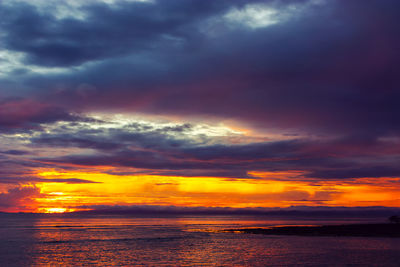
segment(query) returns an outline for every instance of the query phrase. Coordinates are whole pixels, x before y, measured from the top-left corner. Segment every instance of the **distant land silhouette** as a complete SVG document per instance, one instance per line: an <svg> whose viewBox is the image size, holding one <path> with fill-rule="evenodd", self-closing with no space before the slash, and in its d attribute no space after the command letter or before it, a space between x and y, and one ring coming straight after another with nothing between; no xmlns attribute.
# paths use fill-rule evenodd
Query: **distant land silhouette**
<svg viewBox="0 0 400 267"><path fill-rule="evenodd" d="M383 224L359 224L337 225L306 226L282 226L267 228L258 228L236 229L227 229L223 231L226 232L255 234L272 235L284 235L307 236L347 236L378 237L387 237L400 238L400 224L381 223Z"/></svg>

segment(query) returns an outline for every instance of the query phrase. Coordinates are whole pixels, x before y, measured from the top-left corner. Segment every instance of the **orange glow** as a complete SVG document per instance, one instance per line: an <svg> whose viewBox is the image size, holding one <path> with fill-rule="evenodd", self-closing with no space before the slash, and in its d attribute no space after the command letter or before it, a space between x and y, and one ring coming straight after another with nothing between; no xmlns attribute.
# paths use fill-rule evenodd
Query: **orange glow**
<svg viewBox="0 0 400 267"><path fill-rule="evenodd" d="M56 178L60 179L77 178L97 182L76 184L43 182L37 184L42 194L35 199L38 212L63 212L89 209L93 205L165 205L188 206L223 207L286 207L294 205L322 206L400 206L400 184L398 178L358 179L344 182L340 181L329 181L321 182L296 180L296 178L306 174L299 172L249 172L255 179L238 179L211 177L177 177L148 175L126 176L121 176L95 172L60 172L53 170L41 170L37 175L43 178Z"/></svg>

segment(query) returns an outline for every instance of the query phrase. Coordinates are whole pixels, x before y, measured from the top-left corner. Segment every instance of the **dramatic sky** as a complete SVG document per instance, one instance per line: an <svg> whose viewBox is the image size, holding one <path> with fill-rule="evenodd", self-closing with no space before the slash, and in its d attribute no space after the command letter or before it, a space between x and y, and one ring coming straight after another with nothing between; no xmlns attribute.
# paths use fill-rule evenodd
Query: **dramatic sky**
<svg viewBox="0 0 400 267"><path fill-rule="evenodd" d="M111 206L154 205L202 207L372 206L400 207L400 0L264 0L91 0L1 0L0 9L0 211L52 212L102 208Z"/></svg>

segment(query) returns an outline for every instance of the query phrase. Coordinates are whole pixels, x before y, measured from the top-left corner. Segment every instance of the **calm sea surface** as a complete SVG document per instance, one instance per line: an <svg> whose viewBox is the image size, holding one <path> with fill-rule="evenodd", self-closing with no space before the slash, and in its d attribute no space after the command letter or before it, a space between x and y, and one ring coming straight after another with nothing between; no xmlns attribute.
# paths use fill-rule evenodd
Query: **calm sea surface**
<svg viewBox="0 0 400 267"><path fill-rule="evenodd" d="M59 265L72 266L102 265L107 266L400 266L400 238L327 237L270 236L246 234L222 233L215 231L220 229L244 227L262 227L274 225L309 225L366 222L362 220L334 220L326 221L237 216L191 216L160 218L143 218L112 216L71 217L53 216L34 217L21 215L0 215L0 266L55 266Z"/></svg>

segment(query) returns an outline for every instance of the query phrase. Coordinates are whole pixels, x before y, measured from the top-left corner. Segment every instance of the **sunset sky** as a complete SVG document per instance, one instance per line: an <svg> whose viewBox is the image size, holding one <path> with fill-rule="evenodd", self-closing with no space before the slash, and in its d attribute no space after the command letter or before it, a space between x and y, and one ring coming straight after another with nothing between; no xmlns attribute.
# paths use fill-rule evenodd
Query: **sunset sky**
<svg viewBox="0 0 400 267"><path fill-rule="evenodd" d="M230 207L237 208L307 206L354 207L377 206L400 207L400 0L270 0L91 0L1 0L0 5L0 212L57 212L109 208L124 206Z"/></svg>

